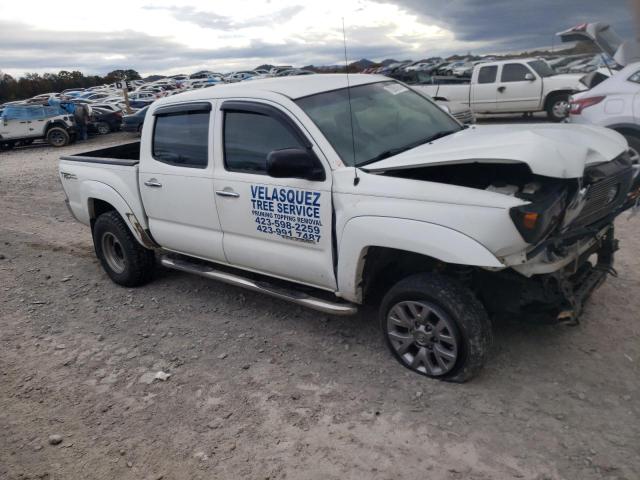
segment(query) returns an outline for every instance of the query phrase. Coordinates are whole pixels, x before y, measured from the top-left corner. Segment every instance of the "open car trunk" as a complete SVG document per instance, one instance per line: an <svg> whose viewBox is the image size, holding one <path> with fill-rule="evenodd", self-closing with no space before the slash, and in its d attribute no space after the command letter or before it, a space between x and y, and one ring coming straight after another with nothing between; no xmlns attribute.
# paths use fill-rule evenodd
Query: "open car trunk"
<svg viewBox="0 0 640 480"><path fill-rule="evenodd" d="M596 46L600 51L608 55L612 58L620 65L624 67L631 63L640 62L640 43L635 39L624 41L613 29L610 25L601 22L581 24L572 28L557 34L563 42L576 42L581 41L589 43Z"/></svg>

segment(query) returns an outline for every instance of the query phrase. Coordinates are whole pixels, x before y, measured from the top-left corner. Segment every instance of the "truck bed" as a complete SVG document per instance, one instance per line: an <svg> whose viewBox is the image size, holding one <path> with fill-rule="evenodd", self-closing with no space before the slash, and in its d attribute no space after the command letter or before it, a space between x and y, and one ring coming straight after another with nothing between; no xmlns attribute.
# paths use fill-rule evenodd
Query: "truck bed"
<svg viewBox="0 0 640 480"><path fill-rule="evenodd" d="M127 166L134 166L138 164L140 160L140 141L139 141L111 147L74 155L62 156L61 160L92 163Z"/></svg>

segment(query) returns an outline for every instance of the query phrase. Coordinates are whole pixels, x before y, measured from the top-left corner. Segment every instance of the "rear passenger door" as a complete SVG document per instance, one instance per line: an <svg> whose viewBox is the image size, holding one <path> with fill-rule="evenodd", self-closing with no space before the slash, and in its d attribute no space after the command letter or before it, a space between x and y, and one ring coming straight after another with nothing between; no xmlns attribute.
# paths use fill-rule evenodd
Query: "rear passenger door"
<svg viewBox="0 0 640 480"><path fill-rule="evenodd" d="M498 95L496 82L497 84L498 65L484 66L479 68L476 80L472 85L471 98L471 109L477 113L488 113L496 111L497 94Z"/></svg>
<svg viewBox="0 0 640 480"><path fill-rule="evenodd" d="M320 150L292 116L282 108L268 102L227 100L222 103L217 119L216 138L223 139L216 147L216 168L214 182L217 204L224 236L224 250L229 263L238 267L330 290L336 289L332 255L332 217L331 172ZM305 148L313 152L324 175L324 180L314 181L296 178L272 178L267 173L267 157L271 151L288 148Z"/></svg>
<svg viewBox="0 0 640 480"><path fill-rule="evenodd" d="M222 236L213 189L212 135L213 123L211 116L212 105L209 101L165 106L156 109L150 121L154 124L144 128L142 144L148 146L142 153L139 176L141 196L148 217L151 234L159 244L170 250L215 261L225 261L222 243Z"/></svg>

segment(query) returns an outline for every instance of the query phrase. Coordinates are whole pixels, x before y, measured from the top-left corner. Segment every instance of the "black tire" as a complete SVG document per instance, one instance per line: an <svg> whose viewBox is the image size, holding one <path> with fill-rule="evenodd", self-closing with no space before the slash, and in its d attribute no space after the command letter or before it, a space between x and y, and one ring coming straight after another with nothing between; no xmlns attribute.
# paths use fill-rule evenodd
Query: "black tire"
<svg viewBox="0 0 640 480"><path fill-rule="evenodd" d="M415 372L431 378L458 383L466 382L478 374L485 362L493 341L492 327L487 312L471 291L454 280L439 274L426 273L414 275L403 280L390 289L383 299L380 309L379 318L381 329L386 343L395 358L405 367ZM421 321L431 333L421 334L417 327L402 334L393 329L401 329L393 312L415 304L426 305L428 308ZM438 352L445 352L451 356L446 364L442 361L445 357ZM446 319L446 328L442 328L441 318ZM426 361L416 364L411 363L422 358ZM398 338L409 338L406 342L398 341ZM427 363L436 364L436 368L430 368Z"/></svg>
<svg viewBox="0 0 640 480"><path fill-rule="evenodd" d="M49 144L57 148L65 146L69 144L70 140L70 136L68 132L64 128L58 127L52 127L47 131L46 135L46 139Z"/></svg>
<svg viewBox="0 0 640 480"><path fill-rule="evenodd" d="M154 252L141 246L137 241L119 214L114 211L101 214L95 222L93 228L93 238L96 254L106 272L115 283L127 287L136 287L146 284L152 279L155 267L155 256Z"/></svg>
<svg viewBox="0 0 640 480"><path fill-rule="evenodd" d="M640 161L640 137L630 133L623 133L629 145L630 150L632 153L632 161L636 162Z"/></svg>
<svg viewBox="0 0 640 480"><path fill-rule="evenodd" d="M97 133L101 135L105 135L111 133L111 129L109 125L105 122L100 122L98 123L97 123L95 128L96 128Z"/></svg>
<svg viewBox="0 0 640 480"><path fill-rule="evenodd" d="M10 150L14 148L15 146L15 142L11 141L9 142L0 142L0 149L1 151Z"/></svg>
<svg viewBox="0 0 640 480"><path fill-rule="evenodd" d="M569 112L569 94L563 93L565 94L555 94L551 96L547 99L546 108L547 115L548 119L554 122L561 122L566 119Z"/></svg>

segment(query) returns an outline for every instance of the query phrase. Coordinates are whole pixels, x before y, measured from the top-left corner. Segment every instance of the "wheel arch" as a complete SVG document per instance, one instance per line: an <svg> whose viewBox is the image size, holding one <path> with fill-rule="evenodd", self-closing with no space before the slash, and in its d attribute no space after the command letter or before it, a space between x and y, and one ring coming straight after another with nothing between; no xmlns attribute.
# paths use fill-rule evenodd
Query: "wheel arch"
<svg viewBox="0 0 640 480"><path fill-rule="evenodd" d="M628 135L635 136L640 138L640 125L629 123L620 123L612 125L607 127L623 135Z"/></svg>
<svg viewBox="0 0 640 480"><path fill-rule="evenodd" d="M544 100L543 107L545 110L549 108L552 100L557 97L565 95L569 97L577 91L569 89L559 89L561 90L556 90L549 92L546 96Z"/></svg>
<svg viewBox="0 0 640 480"><path fill-rule="evenodd" d="M68 125L66 125L63 121L59 120L49 120L45 125L44 131L45 135L51 128L58 127L68 131L69 129Z"/></svg>
<svg viewBox="0 0 640 480"><path fill-rule="evenodd" d="M111 187L105 184L98 182L86 182L83 186L84 193L83 197L87 199L86 208L88 215L88 219L92 229L95 222L99 215L110 211L114 211L118 213L138 242L145 248L157 248L158 246L144 227L133 211L121 195Z"/></svg>
<svg viewBox="0 0 640 480"><path fill-rule="evenodd" d="M418 273L424 271L441 269L449 265L466 267L504 268L503 264L484 246L467 235L443 226L425 222L387 217L356 217L348 222L343 229L338 250L338 286L340 294L345 299L359 303L366 301L368 292L376 292L376 275L384 271L384 265L390 263L379 261L386 257L392 258L394 266L410 266L400 270L402 274ZM389 275L390 280L394 280L396 275ZM373 243L369 241L373 238L377 240Z"/></svg>

